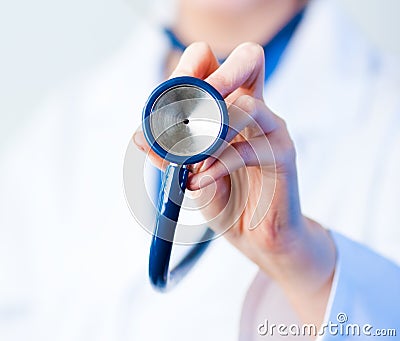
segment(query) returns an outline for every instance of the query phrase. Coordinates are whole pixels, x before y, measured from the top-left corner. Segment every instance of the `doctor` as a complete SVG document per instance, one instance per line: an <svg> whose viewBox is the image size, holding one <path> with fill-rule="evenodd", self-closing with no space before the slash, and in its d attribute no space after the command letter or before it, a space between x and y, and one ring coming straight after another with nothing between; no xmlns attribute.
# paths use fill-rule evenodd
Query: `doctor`
<svg viewBox="0 0 400 341"><path fill-rule="evenodd" d="M230 242L258 266L280 289L301 322L314 325L319 329L325 318L329 321L338 322L334 317L342 313L339 309L352 311L361 305L362 311L351 315L352 322L377 322L377 317L384 316L384 325L398 326L397 316L400 311L392 299L400 288L400 269L375 255L368 255L366 260L353 261L351 278L345 278L346 266L336 268L335 288L332 288L335 266L339 263L337 253L341 256L341 262L352 262L343 256L348 252L367 253L363 247L355 244L348 250L347 242L331 236L320 224L304 216L301 212L295 158L295 148L287 130L286 123L266 106L264 100L264 85L266 78L264 60L268 64L270 51L273 62L279 61L270 45L284 32L294 26L306 2L289 1L277 4L276 18L281 16L283 22L294 17L272 40L269 45L262 46L252 43L244 43L235 48L220 66L209 45L205 43L194 43L184 51L171 77L188 75L204 79L216 88L228 102L248 115L234 122L235 132L227 135L230 142L218 156L196 165L188 183L188 188L195 191L206 190L214 185L211 191L216 194L203 213L207 217L213 217L223 210L219 223L227 221L240 200L241 193L230 188L242 188L249 175L250 189L247 204L239 219L225 235ZM268 41L268 34L250 25L254 25L274 7L274 1L250 1L236 3L230 6L222 6L218 1L202 4L193 1L180 3L180 16L174 30L187 42L202 37L214 44L217 52L222 56L243 38L237 35L230 36L229 32L236 30L260 42ZM251 228L254 209L258 216L263 215L258 204L260 194L256 187L265 186L276 175L277 180L272 205L257 229ZM388 278L392 284L386 285L385 296L373 283L365 284L364 274L366 261L380 267L372 270ZM162 169L166 163L151 150L142 133L134 134L134 140L139 149L147 153L154 164ZM344 306L332 308L327 305L330 297L330 305L335 305L352 286L361 287L356 299L350 299ZM247 331L242 338L246 339L258 330L255 325L252 330L244 325ZM168 31L178 49L183 45L172 31ZM267 136L275 155L272 159L264 140ZM235 11L243 11L249 15L237 20ZM233 209L225 207L233 192ZM346 129L347 121L345 115L342 124L337 129ZM208 38L207 33L210 26L216 34ZM248 128L245 138L236 134ZM248 167L247 172L241 171L241 167ZM334 293L339 282L341 289ZM214 229L219 230L219 224L215 224ZM373 303L378 297L381 302ZM254 129L255 122L260 129ZM288 101L292 95L288 92Z"/></svg>
<svg viewBox="0 0 400 341"><path fill-rule="evenodd" d="M338 322L338 314L345 313L349 323L370 324L374 329L400 329L398 316L400 279L399 268L390 261L400 261L398 248L400 215L398 210L400 161L398 67L388 59L374 51L356 32L332 1L258 1L191 0L178 2L178 15L167 35L146 25L113 58L54 96L15 140L6 155L2 171L2 207L8 208L1 216L2 276L0 303L3 311L14 312L1 318L0 335L12 340L236 340L244 340L280 338L279 334L264 333L271 324L311 323L318 327ZM149 236L130 217L121 189L122 160L131 131L139 125L141 108L151 88L173 71L173 75L190 74L206 79L259 122L274 148L279 168L278 190L267 219L254 231L247 230L244 216L226 237L236 248L220 237L185 281L170 294L160 295L152 291L146 277ZM198 180L206 174L215 176L223 200L227 171L216 162L204 164L191 179L192 191L209 184ZM257 171L252 165L252 154L243 154L253 183L257 183ZM147 148L139 134L134 139L143 150ZM245 41L254 41L264 46L264 52L255 44L239 45ZM233 139L240 153L246 146ZM203 43L189 44L198 40L207 41L211 49ZM213 54L220 60L228 58L220 67ZM328 340L333 336L327 333L322 338ZM185 45L190 47L181 55Z"/></svg>

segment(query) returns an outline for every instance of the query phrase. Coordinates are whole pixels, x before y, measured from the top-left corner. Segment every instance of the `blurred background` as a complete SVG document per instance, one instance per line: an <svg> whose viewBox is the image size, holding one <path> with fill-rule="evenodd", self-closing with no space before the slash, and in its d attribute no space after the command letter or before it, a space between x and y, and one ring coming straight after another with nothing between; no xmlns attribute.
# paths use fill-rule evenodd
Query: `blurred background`
<svg viewBox="0 0 400 341"><path fill-rule="evenodd" d="M0 13L0 137L0 150L6 146L8 140L19 126L25 124L35 110L50 92L78 74L95 67L114 53L132 33L139 20L148 20L151 11L147 0L61 0L57 1L45 0L15 0L2 2ZM400 0L337 0L373 43L385 50L400 57L400 21L398 17L400 6ZM160 12L168 5L168 1L156 1L152 6Z"/></svg>

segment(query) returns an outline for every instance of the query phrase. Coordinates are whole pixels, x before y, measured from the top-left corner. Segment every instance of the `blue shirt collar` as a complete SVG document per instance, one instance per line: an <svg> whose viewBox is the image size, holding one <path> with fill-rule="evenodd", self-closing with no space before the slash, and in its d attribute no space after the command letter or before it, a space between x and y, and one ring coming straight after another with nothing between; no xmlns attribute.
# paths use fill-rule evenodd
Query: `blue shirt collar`
<svg viewBox="0 0 400 341"><path fill-rule="evenodd" d="M293 17L271 40L263 46L265 56L266 60L265 67L265 82L267 82L279 64L281 58L293 35L302 19L304 15L305 9L303 9ZM166 35L172 48L181 51L185 51L186 47L175 34L170 28L164 28L164 32ZM221 63L225 60L220 60Z"/></svg>

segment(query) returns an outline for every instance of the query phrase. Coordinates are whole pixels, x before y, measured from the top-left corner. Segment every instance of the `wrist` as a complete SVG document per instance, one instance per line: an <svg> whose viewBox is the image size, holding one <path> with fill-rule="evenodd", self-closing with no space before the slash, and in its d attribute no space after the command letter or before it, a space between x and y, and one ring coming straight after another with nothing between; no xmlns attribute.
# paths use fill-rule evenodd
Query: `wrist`
<svg viewBox="0 0 400 341"><path fill-rule="evenodd" d="M286 251L278 254L274 254L265 258L264 263L259 267L264 271L268 273L281 288L296 312L303 323L313 323L318 326L322 324L332 285L336 260L336 248L329 232L316 222L304 217L304 225L298 229L297 235L293 242L289 243Z"/></svg>
<svg viewBox="0 0 400 341"><path fill-rule="evenodd" d="M316 222L308 218L303 217L301 225L292 229L287 233L291 236L285 236L283 240L284 247L277 252L269 252L260 253L261 257L258 264L263 271L267 273L286 291L297 290L302 289L304 294L312 294L317 292L332 281L336 260L336 250L332 239L329 232Z"/></svg>

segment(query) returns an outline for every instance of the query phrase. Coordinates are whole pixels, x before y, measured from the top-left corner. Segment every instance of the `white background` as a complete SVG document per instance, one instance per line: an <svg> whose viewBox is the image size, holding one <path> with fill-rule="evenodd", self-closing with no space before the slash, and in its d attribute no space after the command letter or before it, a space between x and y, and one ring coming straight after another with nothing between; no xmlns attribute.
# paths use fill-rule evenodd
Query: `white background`
<svg viewBox="0 0 400 341"><path fill-rule="evenodd" d="M32 118L32 112L47 95L50 91L62 86L67 80L107 59L121 46L135 28L135 22L149 14L145 0L19 0L7 1L3 0L0 6L0 150L7 146L7 142L16 130ZM354 19L376 45L400 57L400 22L399 18L400 8L400 0L337 0ZM159 1L163 7L168 1Z"/></svg>

